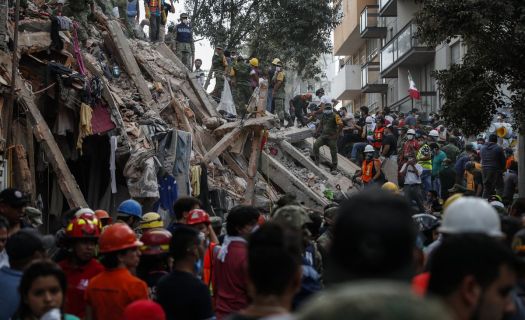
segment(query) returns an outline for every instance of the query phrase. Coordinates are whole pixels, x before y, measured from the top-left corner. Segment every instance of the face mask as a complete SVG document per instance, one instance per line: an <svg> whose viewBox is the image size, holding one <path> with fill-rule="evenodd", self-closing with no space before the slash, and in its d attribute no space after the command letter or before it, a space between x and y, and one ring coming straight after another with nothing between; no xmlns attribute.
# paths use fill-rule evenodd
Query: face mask
<svg viewBox="0 0 525 320"><path fill-rule="evenodd" d="M188 23L188 19L182 19L182 23L187 24Z"/></svg>
<svg viewBox="0 0 525 320"><path fill-rule="evenodd" d="M373 158L373 154L371 153L367 153L366 155L366 159L369 160L371 160Z"/></svg>
<svg viewBox="0 0 525 320"><path fill-rule="evenodd" d="M276 72L277 72L281 71L281 67L277 67L275 68Z"/></svg>
<svg viewBox="0 0 525 320"><path fill-rule="evenodd" d="M61 313L59 309L55 308L50 310L41 317L41 320L58 320L62 319Z"/></svg>
<svg viewBox="0 0 525 320"><path fill-rule="evenodd" d="M407 139L409 140L413 140L414 139L414 135L407 135Z"/></svg>
<svg viewBox="0 0 525 320"><path fill-rule="evenodd" d="M329 115L333 113L333 110L331 109L326 109L322 112L325 112L323 113Z"/></svg>

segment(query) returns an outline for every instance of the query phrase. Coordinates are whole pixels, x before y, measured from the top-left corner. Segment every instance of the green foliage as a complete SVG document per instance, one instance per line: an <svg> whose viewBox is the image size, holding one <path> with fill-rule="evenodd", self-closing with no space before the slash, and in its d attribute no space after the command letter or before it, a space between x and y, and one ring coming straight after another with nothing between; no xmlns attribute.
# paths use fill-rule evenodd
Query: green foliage
<svg viewBox="0 0 525 320"><path fill-rule="evenodd" d="M331 42L331 33L340 19L338 14L340 3L336 6L330 1L308 0L186 0L186 9L190 12L195 35L209 39L213 45L222 45L230 49L237 49L244 48L250 50L244 54L256 56L264 64L278 57L285 63L287 68L294 68L306 78L312 78L321 71L316 65L317 59L321 54L330 53L332 49Z"/></svg>
<svg viewBox="0 0 525 320"><path fill-rule="evenodd" d="M511 92L508 100L513 111L516 125L523 127L525 123L525 52L525 0L417 0L423 5L417 17L419 38L429 44L437 45L444 41L449 41L456 37L461 37L468 51L461 66L454 66L449 70L436 73L442 97L447 100L444 107L445 119L448 123L457 125L469 133L475 133L486 129L498 107L504 104L501 89L507 87Z"/></svg>

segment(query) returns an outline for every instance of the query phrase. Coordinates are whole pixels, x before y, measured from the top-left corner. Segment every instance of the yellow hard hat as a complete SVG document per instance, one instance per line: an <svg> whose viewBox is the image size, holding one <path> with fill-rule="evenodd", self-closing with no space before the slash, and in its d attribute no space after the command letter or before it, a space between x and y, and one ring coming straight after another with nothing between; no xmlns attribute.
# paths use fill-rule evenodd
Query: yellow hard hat
<svg viewBox="0 0 525 320"><path fill-rule="evenodd" d="M398 193L399 192L399 188L395 183L391 182L387 182L382 185L381 189L389 191L396 193Z"/></svg>
<svg viewBox="0 0 525 320"><path fill-rule="evenodd" d="M462 197L464 195L461 193L456 193L447 198L447 199L444 203L442 208L443 210L443 212L454 202Z"/></svg>
<svg viewBox="0 0 525 320"><path fill-rule="evenodd" d="M249 64L254 67L258 67L259 63L259 62L257 58L253 58L249 60Z"/></svg>
<svg viewBox="0 0 525 320"><path fill-rule="evenodd" d="M277 66L281 66L282 64L281 60L277 58L275 58L272 62L272 64Z"/></svg>
<svg viewBox="0 0 525 320"><path fill-rule="evenodd" d="M149 212L149 213L144 214L140 223L140 229L142 229L163 228L164 224L161 217L158 213L153 212Z"/></svg>

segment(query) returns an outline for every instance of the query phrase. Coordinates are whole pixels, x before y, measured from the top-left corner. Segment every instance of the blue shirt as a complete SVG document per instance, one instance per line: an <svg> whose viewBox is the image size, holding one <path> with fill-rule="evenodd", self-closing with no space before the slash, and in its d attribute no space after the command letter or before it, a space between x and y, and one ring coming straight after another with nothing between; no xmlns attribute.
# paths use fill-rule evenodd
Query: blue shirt
<svg viewBox="0 0 525 320"><path fill-rule="evenodd" d="M18 288L23 274L21 271L14 270L5 266L0 269L0 319L10 319L16 312L20 302L20 297L18 292Z"/></svg>
<svg viewBox="0 0 525 320"><path fill-rule="evenodd" d="M192 41L192 29L190 25L182 23L181 23L176 26L176 41L182 43L191 43Z"/></svg>

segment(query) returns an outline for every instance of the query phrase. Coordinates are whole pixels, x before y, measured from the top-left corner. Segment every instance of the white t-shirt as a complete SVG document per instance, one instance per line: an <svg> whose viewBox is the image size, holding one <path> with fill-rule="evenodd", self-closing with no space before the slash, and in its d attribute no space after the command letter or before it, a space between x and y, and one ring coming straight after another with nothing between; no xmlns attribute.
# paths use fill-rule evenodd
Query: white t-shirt
<svg viewBox="0 0 525 320"><path fill-rule="evenodd" d="M412 167L412 166L408 167L406 173L404 182L406 185L417 184L421 184L421 179L420 177L423 171L423 167L419 164L417 163ZM402 173L408 165L408 163L405 163L401 169ZM415 170L414 172L414 167L417 171L417 176Z"/></svg>
<svg viewBox="0 0 525 320"><path fill-rule="evenodd" d="M332 104L332 98L326 95L325 95L321 97L321 104Z"/></svg>

